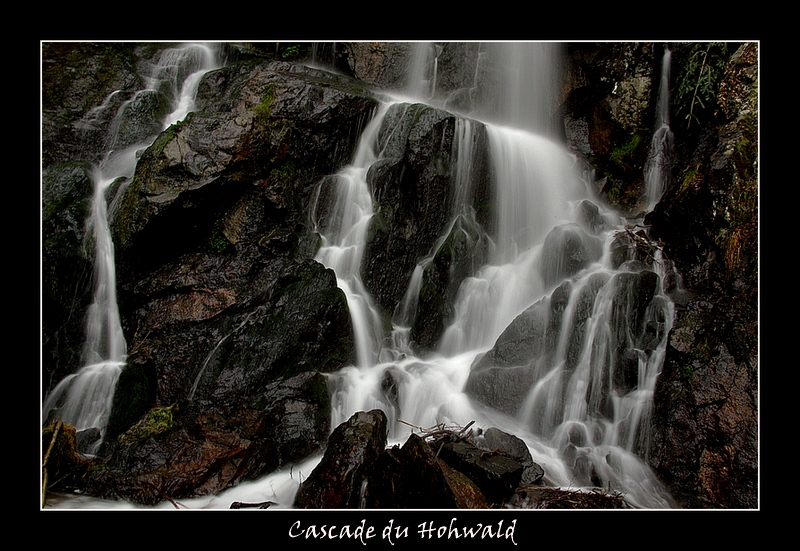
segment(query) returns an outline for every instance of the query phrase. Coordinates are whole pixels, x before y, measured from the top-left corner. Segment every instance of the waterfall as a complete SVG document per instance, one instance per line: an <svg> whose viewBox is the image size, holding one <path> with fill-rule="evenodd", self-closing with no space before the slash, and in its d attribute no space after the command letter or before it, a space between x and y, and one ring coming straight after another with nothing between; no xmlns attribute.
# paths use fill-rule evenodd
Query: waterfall
<svg viewBox="0 0 800 551"><path fill-rule="evenodd" d="M81 368L58 383L43 402L42 422L55 418L74 426L77 430L98 429L101 435L87 452L94 453L100 445L110 411L117 379L125 364L127 347L117 306L114 247L109 228L108 193L113 184L121 183L117 197L133 176L139 153L154 141L157 135L138 136L127 128L129 112L146 103L155 94L164 94L174 110L154 127L155 133L184 118L191 109L200 80L206 72L218 66L214 48L203 44L187 44L164 50L146 80L147 86L121 105L114 117L106 144L107 152L103 160L94 167L91 176L94 187L91 215L87 222L87 232L94 241L94 297L86 316L86 333ZM88 116L95 117L97 111L91 111Z"/></svg>
<svg viewBox="0 0 800 551"><path fill-rule="evenodd" d="M655 131L652 138L649 157L645 169L645 192L647 204L647 210L651 211L659 201L665 189L666 183L666 173L669 167L669 158L672 146L673 135L670 126L669 108L670 98L669 93L671 58L671 51L665 46L662 61L662 66L659 84L659 93L656 108L656 122Z"/></svg>
<svg viewBox="0 0 800 551"><path fill-rule="evenodd" d="M315 258L324 265L333 269L336 274L339 287L345 292L351 313L357 346L357 365L363 368L372 365L378 358L382 329L382 323L371 299L364 286L359 273L366 240L366 232L371 218L374 213L372 199L366 180L367 171L377 157L377 136L382 118L388 109L388 104L384 104L381 110L363 132L353 163L335 175L332 184L334 188L334 199L332 212L329 217L333 222L328 228L318 228L322 239L322 244Z"/></svg>
<svg viewBox="0 0 800 551"><path fill-rule="evenodd" d="M371 164L381 157L374 138L389 104L382 105L364 134L355 161L336 175L337 191L331 218L320 232L323 244L317 259L335 271L351 309L358 353L358 363L329 377L333 405L332 424L336 426L358 411L381 408L389 418L390 440L402 443L414 426L463 425L471 421L503 428L525 440L537 462L545 466L547 484L566 487L601 486L622 492L630 503L643 508L669 507L670 498L645 463L652 396L672 320L672 304L661 289L659 252L644 270L635 262L614 263L612 243L629 233L619 215L602 207L576 158L552 137L543 115L550 107L554 63L541 46L502 44L480 63L501 62L492 97L506 100L485 110L486 120L467 123L485 125L488 136L496 230L490 259L461 284L455 304L455 318L445 331L436 353L421 358L408 347L408 322L416 304L422 272L453 225L447 228L429 255L420 260L390 329L385 328L360 280L359 271L367 225L373 213L371 193L365 176ZM558 337L551 350L533 353L524 367L535 375L517 414L505 415L478 404L464 392L472 369L520 314L556 302L557 291L564 311L558 324L544 316ZM653 299L643 313L631 299L638 286L654 283ZM603 223L598 227L586 223L581 207L588 201L597 206ZM410 91L425 92L418 101L427 102L437 83L428 81ZM470 154L459 154L455 175L468 170ZM470 143L466 124L461 122L456 147ZM575 245L587 259L577 268L572 265ZM463 214L463 200L456 200L452 220ZM431 63L433 48L418 46ZM427 78L436 72L416 69ZM470 193L457 182L457 193ZM539 71L534 77L520 69ZM524 113L527 104L534 113Z"/></svg>

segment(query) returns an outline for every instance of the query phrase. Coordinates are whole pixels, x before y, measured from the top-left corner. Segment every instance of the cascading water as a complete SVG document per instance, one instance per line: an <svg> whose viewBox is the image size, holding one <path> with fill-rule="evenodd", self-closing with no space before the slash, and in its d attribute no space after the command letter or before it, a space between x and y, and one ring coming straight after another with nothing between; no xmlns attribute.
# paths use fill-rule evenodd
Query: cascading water
<svg viewBox="0 0 800 551"><path fill-rule="evenodd" d="M121 183L121 191L133 175L139 153L153 142L157 135L131 137L123 131L130 111L148 103L155 94L163 94L175 109L152 129L157 132L182 119L191 109L200 79L204 73L217 67L216 53L213 47L203 44L187 44L176 48L164 50L147 81L146 87L120 106L111 123L105 158L96 166L91 175L94 186L93 206L87 227L95 245L94 268L94 299L87 312L86 337L83 353L83 367L57 384L44 401L42 412L42 422L55 418L74 426L77 431L93 428L103 432L107 423L117 379L125 363L127 348L117 307L114 247L109 228L107 194L112 184ZM103 439L98 438L88 453L94 453ZM90 116L97 117L99 112L93 111ZM99 110L113 103L106 102Z"/></svg>
<svg viewBox="0 0 800 551"><path fill-rule="evenodd" d="M566 487L601 486L621 491L632 505L648 508L669 507L670 499L645 463L650 405L672 317L672 304L660 290L661 275L658 253L642 280L655 283L654 298L644 313L629 302L635 285L641 285L637 264L615 262L611 246L619 234L627 234L622 218L599 206L605 227L586 229L580 210L583 200L596 201L588 190L592 188L572 154L550 137L544 121L553 66L539 45L504 44L498 49L488 49L487 56L507 69L512 61L523 60L510 74L513 83L502 86L506 103L484 110L479 106L471 112L486 115L486 122L465 119L463 124L486 124L492 165L496 226L490 259L462 283L455 306L456 316L443 335L437 353L424 358L413 354L408 343L407 321L416 306L420 277L430 256L419 262L388 338L358 275L368 221L372 214L372 200L365 174L378 157L375 134L388 107L384 105L365 132L355 162L338 175L339 188L332 221L321 231L323 243L317 259L335 271L350 303L359 354L357 364L329 378L333 399L333 427L358 411L381 408L390 420L390 439L402 443L413 425L427 427L451 423L462 426L470 421L502 427L526 440L535 460L545 467L547 484ZM527 367L534 373L528 395L516 415L507 416L478 405L464 393L472 368L516 318L531 307L555 301L556 290L568 289L554 350L529 357ZM570 252L563 250L578 235L591 261L574 274L564 268ZM631 378L629 363L635 363L635 380L620 386L623 370L618 349L628 350L635 358L626 360L627 377ZM429 102L436 84L428 81L414 89L425 92L420 101ZM396 397L391 400L382 389L388 375L397 384ZM538 75L533 115L524 111L533 99L527 93ZM469 155L460 155L456 174L469 165ZM419 46L418 51L427 56L435 50ZM522 128L508 127L508 121L521 121ZM461 145L470 143L461 126ZM453 220L462 213L457 200ZM648 177L660 178L657 166ZM521 67L540 72L531 77Z"/></svg>
<svg viewBox="0 0 800 551"><path fill-rule="evenodd" d="M671 51L666 46L662 59L662 67L659 88L659 94L656 109L656 125L654 134L652 138L650 154L645 169L645 190L647 202L647 211L651 211L659 201L665 189L665 177L668 167L673 135L670 127L669 108L669 89L671 58Z"/></svg>

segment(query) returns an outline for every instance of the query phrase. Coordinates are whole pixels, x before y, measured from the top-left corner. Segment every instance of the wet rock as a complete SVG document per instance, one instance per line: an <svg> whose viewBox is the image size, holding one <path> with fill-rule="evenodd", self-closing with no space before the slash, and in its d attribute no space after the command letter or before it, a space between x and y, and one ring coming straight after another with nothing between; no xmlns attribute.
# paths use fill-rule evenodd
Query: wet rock
<svg viewBox="0 0 800 551"><path fill-rule="evenodd" d="M301 482L292 507L300 509L352 509L361 507L363 490L368 481L368 474L380 454L385 450L387 441L387 417L381 410L373 410L369 412L359 412L335 429L329 438L325 452L320 462L307 479Z"/></svg>
<svg viewBox="0 0 800 551"><path fill-rule="evenodd" d="M646 42L631 42L605 45L597 43L575 43L567 45L570 66L564 87L569 91L563 105L565 137L568 145L594 167L601 196L624 212L635 213L641 210L644 187L643 174L650 143L651 121L657 95L654 89L657 73L660 45Z"/></svg>
<svg viewBox="0 0 800 551"><path fill-rule="evenodd" d="M251 480L320 452L324 446L330 429L329 411L330 405L325 378L320 374L306 373L290 379L268 385L259 397L242 403L232 412L224 412L202 403L188 403L150 410L137 424L106 446L107 458L88 480L88 490L91 494L112 499L124 499L147 505L154 505L163 501L194 497L218 493L245 480Z"/></svg>
<svg viewBox="0 0 800 551"><path fill-rule="evenodd" d="M433 509L446 508L487 508L489 503L481 490L472 480L437 457L425 439L419 436L412 434L401 447L397 445L387 450L378 457L367 481L364 502L365 508L396 509L413 509L423 507Z"/></svg>
<svg viewBox="0 0 800 551"><path fill-rule="evenodd" d="M602 254L602 242L596 237L588 235L583 229L577 226L558 226L547 235L544 242L542 252L542 276L544 283L548 287L575 275L581 270L598 261Z"/></svg>
<svg viewBox="0 0 800 551"><path fill-rule="evenodd" d="M488 508L501 506L521 483L537 483L543 475L542 467L534 462L525 444L515 436L493 428L475 439L471 432L443 430L411 435L403 444L385 448L386 417L381 410L355 414L332 433L321 462L299 488L294 503L295 508L379 508L383 509L428 508Z"/></svg>
<svg viewBox="0 0 800 551"><path fill-rule="evenodd" d="M521 463L505 454L495 450L485 451L468 442L460 440L442 443L438 453L440 458L453 468L463 473L474 482L486 496L490 503L500 503L512 494L521 481L524 467Z"/></svg>
<svg viewBox="0 0 800 551"><path fill-rule="evenodd" d="M489 451L499 451L520 462L523 467L523 471L521 481L522 484L534 484L539 483L544 475L544 471L541 466L535 463L529 449L523 440L514 435L501 430L494 427L490 427L484 431L475 439L476 445L482 449Z"/></svg>
<svg viewBox="0 0 800 551"><path fill-rule="evenodd" d="M727 62L705 122L693 133L679 129L676 142L684 145L678 151L677 165L682 167L674 183L648 218L653 236L665 242L664 250L680 273L682 286L671 289L679 303L663 370L655 389L653 443L649 461L668 486L679 506L699 508L758 508L758 391L759 387L758 360L758 238L755 229L758 224L758 152L757 124L754 117L758 103L758 44L741 44Z"/></svg>
<svg viewBox="0 0 800 551"><path fill-rule="evenodd" d="M490 241L483 228L472 215L458 215L449 234L441 244L430 262L424 267L415 317L408 320L411 330L412 341L417 349L423 351L435 349L447 325L452 319L455 308L455 301L462 282L488 260L488 252Z"/></svg>
<svg viewBox="0 0 800 551"><path fill-rule="evenodd" d="M364 256L362 272L365 285L384 312L391 315L402 298L418 259L427 255L446 224L452 205L451 174L455 117L445 112L420 104L398 104L387 116L384 123L383 158L369 169L368 180L373 189L375 215L370 225Z"/></svg>

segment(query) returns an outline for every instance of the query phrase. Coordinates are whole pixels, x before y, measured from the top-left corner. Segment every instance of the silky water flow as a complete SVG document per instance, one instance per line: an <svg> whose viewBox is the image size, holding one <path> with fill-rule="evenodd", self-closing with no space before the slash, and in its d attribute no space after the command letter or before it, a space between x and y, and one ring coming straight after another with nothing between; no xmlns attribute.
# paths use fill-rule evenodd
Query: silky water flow
<svg viewBox="0 0 800 551"><path fill-rule="evenodd" d="M334 428L358 411L379 408L388 415L391 442L402 443L415 426L495 426L521 437L544 470L546 484L568 488L599 487L621 492L632 506L646 508L670 507L670 497L646 464L652 397L673 315L672 304L661 288L664 276L658 250L647 267L633 261L615 266L611 245L640 220L625 220L595 197L590 173L548 132L546 107L554 67L547 46L535 44L503 44L486 50L484 62L519 61L500 88L507 103L481 113L481 121L464 118L458 122L457 160L453 221L411 276L409 287L389 334L359 276L368 223L374 211L367 176L370 165L381 157L376 136L392 102L422 101L434 103L435 81L411 86L423 99L403 97L384 103L364 133L354 162L337 174L338 190L333 209L334 222L320 229L323 243L317 258L336 273L351 310L358 350L358 362L330 377ZM492 174L496 232L491 238L491 258L460 285L454 317L443 336L436 353L421 357L413 352L408 336L423 271L459 217L468 213L464 173L470 166L471 127L486 125ZM552 351L533 351L522 366L533 374L527 396L514 415L501 414L481 405L464 393L471 370L518 315L545 310L557 292L565 307ZM663 189L662 161L669 120L660 117L653 145L655 162L648 168L649 194L644 200L652 208ZM593 261L574 275L563 268L576 237ZM635 287L640 281L655 282L654 296L643 313L638 311ZM621 348L628 350L635 365L635 380L619 384L622 359L614 352ZM587 224L583 208L588 200L598 208L603 227ZM436 49L417 49L430 55L426 79L435 74ZM391 399L381 387L388 375L398 387ZM525 106L534 105L540 112L524 113ZM523 127L513 127L511 121L522 121ZM663 70L668 70L668 51Z"/></svg>
<svg viewBox="0 0 800 551"><path fill-rule="evenodd" d="M127 346L121 325L117 304L114 246L109 228L109 210L113 210L113 200L109 207L108 196L112 184L122 182L116 194L118 198L134 173L139 153L151 144L159 132L185 117L192 108L198 84L205 73L219 65L214 45L198 44L183 44L177 47L164 50L145 80L147 86L119 105L111 99L120 93L116 90L102 106L90 112L83 124L91 126L94 120L101 118L104 109L117 109L111 121L105 157L93 169L91 176L94 187L91 215L87 222L87 234L94 245L93 301L88 310L86 321L86 337L82 356L83 366L57 384L43 401L42 422L57 419L74 426L79 431L94 429L100 434L89 453L95 453L107 424L117 380L126 360ZM148 136L131 138L122 132L128 113L139 104L147 104L155 94L161 94L171 102L173 109L168 116L154 127L156 133Z"/></svg>

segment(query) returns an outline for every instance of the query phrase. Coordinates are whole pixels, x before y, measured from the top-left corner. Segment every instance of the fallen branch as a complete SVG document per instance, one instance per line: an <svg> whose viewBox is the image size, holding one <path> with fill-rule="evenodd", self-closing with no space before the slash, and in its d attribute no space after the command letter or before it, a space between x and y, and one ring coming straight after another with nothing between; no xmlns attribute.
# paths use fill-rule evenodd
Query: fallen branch
<svg viewBox="0 0 800 551"><path fill-rule="evenodd" d="M476 422L474 420L469 422L466 426L462 427L450 428L441 423L431 428L427 428L407 422L401 419L397 421L425 433L425 439L436 439L437 437L445 435L450 436L454 436L460 439L468 439L471 437L472 431L467 434L464 433Z"/></svg>
<svg viewBox="0 0 800 551"><path fill-rule="evenodd" d="M253 503L243 502L237 502L239 501L231 503L230 509L253 508L266 509L273 505L278 505L274 502L270 501L257 502Z"/></svg>
<svg viewBox="0 0 800 551"><path fill-rule="evenodd" d="M46 502L46 494L48 483L48 476L47 465L52 449L53 449L63 423L61 420L56 421L49 445L42 462L42 507L44 507Z"/></svg>

